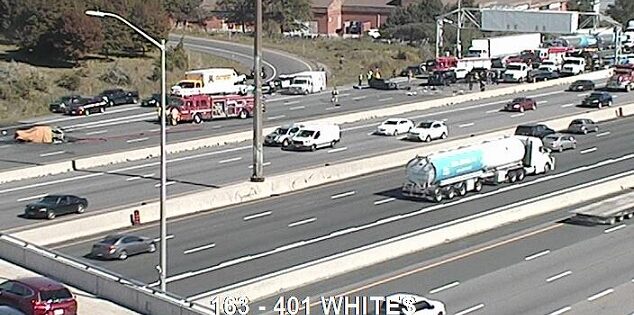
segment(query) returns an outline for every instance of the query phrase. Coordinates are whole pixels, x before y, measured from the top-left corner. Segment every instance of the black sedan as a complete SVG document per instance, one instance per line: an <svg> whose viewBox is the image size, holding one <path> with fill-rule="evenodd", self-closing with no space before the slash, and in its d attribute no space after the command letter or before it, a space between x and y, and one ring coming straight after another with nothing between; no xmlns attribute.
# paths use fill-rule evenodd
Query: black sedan
<svg viewBox="0 0 634 315"><path fill-rule="evenodd" d="M593 92L585 98L582 102L582 106L587 107L595 107L600 108L604 106L611 106L613 103L613 99L612 95L607 92Z"/></svg>
<svg viewBox="0 0 634 315"><path fill-rule="evenodd" d="M396 90L399 88L398 83L391 81L387 79L378 79L374 78L369 81L369 86L372 88L383 90Z"/></svg>
<svg viewBox="0 0 634 315"><path fill-rule="evenodd" d="M595 85L593 81L589 80L578 80L574 82L573 82L568 89L568 91L584 91L593 90L595 89Z"/></svg>
<svg viewBox="0 0 634 315"><path fill-rule="evenodd" d="M537 69L539 70L534 70L529 72L529 80L532 82L546 81L559 78L560 76L559 72L553 71L543 70Z"/></svg>
<svg viewBox="0 0 634 315"><path fill-rule="evenodd" d="M156 107L160 106L161 94L159 93L154 93L148 98L142 100L141 105L143 107Z"/></svg>
<svg viewBox="0 0 634 315"><path fill-rule="evenodd" d="M74 213L84 213L88 205L87 199L71 195L49 195L34 203L28 204L25 209L25 217L30 218L45 218L51 220L55 218L59 215Z"/></svg>

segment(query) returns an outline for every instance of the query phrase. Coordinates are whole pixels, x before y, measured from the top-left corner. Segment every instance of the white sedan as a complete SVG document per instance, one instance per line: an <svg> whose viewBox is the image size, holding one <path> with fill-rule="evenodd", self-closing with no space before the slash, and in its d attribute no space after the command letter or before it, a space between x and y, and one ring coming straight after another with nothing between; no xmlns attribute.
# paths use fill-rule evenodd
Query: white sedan
<svg viewBox="0 0 634 315"><path fill-rule="evenodd" d="M377 127L376 134L385 135L393 135L395 136L399 134L404 134L410 131L414 127L414 123L411 120L403 118L390 118Z"/></svg>
<svg viewBox="0 0 634 315"><path fill-rule="evenodd" d="M385 301L381 301L380 309L378 313L383 315L388 314L426 315L446 315L445 305L442 302L428 299L414 294L404 293L397 293L385 297Z"/></svg>
<svg viewBox="0 0 634 315"><path fill-rule="evenodd" d="M420 122L416 127L410 130L407 137L409 140L413 140L429 142L434 139L443 139L447 138L448 134L448 129L446 125L443 121L434 121L430 120Z"/></svg>

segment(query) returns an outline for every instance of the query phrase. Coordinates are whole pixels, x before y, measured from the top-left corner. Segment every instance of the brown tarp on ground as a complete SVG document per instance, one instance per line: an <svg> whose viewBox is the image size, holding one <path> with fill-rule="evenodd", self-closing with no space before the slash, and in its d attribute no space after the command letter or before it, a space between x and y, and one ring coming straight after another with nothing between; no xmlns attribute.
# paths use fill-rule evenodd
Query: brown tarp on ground
<svg viewBox="0 0 634 315"><path fill-rule="evenodd" d="M53 135L52 128L48 126L36 126L29 129L23 130L16 130L16 134L15 136L16 140L28 142L39 143L53 143Z"/></svg>

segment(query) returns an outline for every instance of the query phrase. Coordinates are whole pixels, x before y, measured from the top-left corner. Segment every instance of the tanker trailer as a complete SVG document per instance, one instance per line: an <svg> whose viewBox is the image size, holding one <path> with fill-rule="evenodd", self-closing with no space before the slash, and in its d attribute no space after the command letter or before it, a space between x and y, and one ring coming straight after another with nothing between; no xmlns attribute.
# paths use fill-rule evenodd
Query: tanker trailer
<svg viewBox="0 0 634 315"><path fill-rule="evenodd" d="M418 156L408 162L406 168L407 177L401 192L406 196L423 198L437 202L441 202L444 198L451 199L457 196L464 196L470 191L481 191L484 183L514 182L523 180L526 175L545 173L554 169L554 159L538 137L513 136L433 154L423 157Z"/></svg>

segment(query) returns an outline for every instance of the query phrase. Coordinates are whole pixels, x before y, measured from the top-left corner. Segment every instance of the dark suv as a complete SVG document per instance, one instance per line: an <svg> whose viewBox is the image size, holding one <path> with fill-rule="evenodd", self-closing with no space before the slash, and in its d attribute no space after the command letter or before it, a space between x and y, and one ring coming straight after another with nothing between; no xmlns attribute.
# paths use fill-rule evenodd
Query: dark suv
<svg viewBox="0 0 634 315"><path fill-rule="evenodd" d="M528 124L524 125L518 125L515 131L515 135L536 137L541 139L548 135L556 133L555 131L543 124Z"/></svg>
<svg viewBox="0 0 634 315"><path fill-rule="evenodd" d="M593 92L589 95L583 100L581 105L587 107L595 107L600 108L604 106L611 106L613 102L613 97L607 92Z"/></svg>
<svg viewBox="0 0 634 315"><path fill-rule="evenodd" d="M71 292L65 287L62 284L44 277L32 277L15 280L10 280L0 283L0 305L8 305L17 309L28 315L47 315L52 314L77 315L77 303L75 298Z"/></svg>
<svg viewBox="0 0 634 315"><path fill-rule="evenodd" d="M136 91L125 91L122 89L113 89L109 90L102 91L99 96L104 98L108 106L111 106L127 104L137 104L139 100L139 93Z"/></svg>

